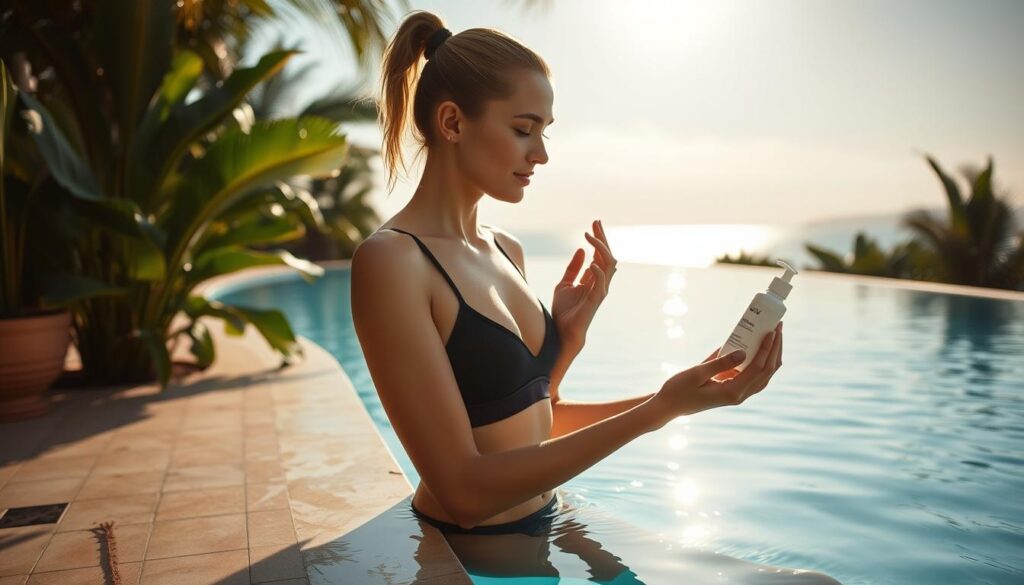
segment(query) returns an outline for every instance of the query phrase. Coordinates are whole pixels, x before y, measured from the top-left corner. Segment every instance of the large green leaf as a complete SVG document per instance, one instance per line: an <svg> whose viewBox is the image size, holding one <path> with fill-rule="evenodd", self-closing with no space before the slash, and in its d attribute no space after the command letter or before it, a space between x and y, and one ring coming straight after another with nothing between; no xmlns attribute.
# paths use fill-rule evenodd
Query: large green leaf
<svg viewBox="0 0 1024 585"><path fill-rule="evenodd" d="M284 314L276 310L266 310L227 304L197 296L188 298L185 308L187 314L194 320L203 315L224 319L228 334L239 335L244 332L245 324L252 323L273 348L287 358L303 353Z"/></svg>
<svg viewBox="0 0 1024 585"><path fill-rule="evenodd" d="M229 246L222 248L214 249L200 255L196 260L192 269L187 277L190 283L197 283L213 277L259 266L282 265L293 267L308 283L313 281L324 274L323 268L311 262L296 257L284 250L276 250L268 252L249 250L239 246Z"/></svg>
<svg viewBox="0 0 1024 585"><path fill-rule="evenodd" d="M210 221L240 197L261 186L296 175L325 176L341 166L345 159L347 144L344 136L337 133L337 122L311 117L300 119L289 119L256 123L248 135L237 129L225 134L210 147L205 156L187 169L168 212L163 218L168 240L170 267L175 270L179 269L191 253L191 248Z"/></svg>
<svg viewBox="0 0 1024 585"><path fill-rule="evenodd" d="M236 69L230 77L221 84L209 90L203 97L188 105L180 103L171 109L168 117L150 139L138 149L133 178L131 182L132 195L146 211L159 208L162 202L156 195L163 193L162 184L178 166L189 146L221 122L244 98L255 85L279 72L285 64L298 51L287 50L268 53L253 67Z"/></svg>
<svg viewBox="0 0 1024 585"><path fill-rule="evenodd" d="M946 174L935 159L928 155L926 155L927 162L938 176L943 185L946 194L949 207L950 218L950 222L954 229L960 231L966 231L966 227L965 205L959 189L952 177Z"/></svg>
<svg viewBox="0 0 1024 585"><path fill-rule="evenodd" d="M46 160L50 172L58 182L78 197L89 200L98 201L105 198L90 167L82 160L79 153L73 148L60 130L47 109L31 95L25 92L19 92L19 98L27 108L22 110L22 115L28 124L31 136Z"/></svg>
<svg viewBox="0 0 1024 585"><path fill-rule="evenodd" d="M165 388L169 380L172 366L169 352L165 341L162 336L150 329L143 329L136 332L137 336L142 339L149 353L155 367L157 378L161 388Z"/></svg>
<svg viewBox="0 0 1024 585"><path fill-rule="evenodd" d="M129 288L112 285L90 278L72 274L58 273L51 273L43 277L43 287L42 300L45 305L63 307L77 301L104 296L121 296L131 292Z"/></svg>
<svg viewBox="0 0 1024 585"><path fill-rule="evenodd" d="M129 162L126 191L129 197L141 202L149 200L152 196L147 190L153 187L145 182L147 171L157 163L146 159L153 149L153 140L172 114L174 108L182 106L188 94L194 87L202 72L203 64L202 59L192 51L182 50L175 55L170 69L165 75L152 105L147 109L138 129L133 147L129 153Z"/></svg>
<svg viewBox="0 0 1024 585"><path fill-rule="evenodd" d="M102 185L106 177L105 168L111 159L112 148L109 124L100 105L99 95L106 89L101 83L97 83L95 66L89 63L89 55L85 52L62 24L47 18L36 18L25 30L45 56L46 62L52 66L65 96L70 96L66 104L75 111L74 120L78 126L87 152L87 157L99 181Z"/></svg>
<svg viewBox="0 0 1024 585"><path fill-rule="evenodd" d="M826 271L833 272L845 273L849 272L843 259L836 253L812 244L804 244L807 251L817 258L821 265L821 269Z"/></svg>
<svg viewBox="0 0 1024 585"><path fill-rule="evenodd" d="M202 249L209 250L234 245L266 245L291 241L303 237L306 232L304 224L291 216L277 217L267 217L257 210L244 215L233 217L228 221L219 220L209 228L208 232L214 231L215 226L218 233L212 235L202 243ZM197 252L201 257L202 253Z"/></svg>
<svg viewBox="0 0 1024 585"><path fill-rule="evenodd" d="M213 363L215 356L215 348L213 340L208 330L204 324L200 322L195 322L191 328L186 332L192 342L190 349L191 353L196 357L196 365L200 368L204 369Z"/></svg>
<svg viewBox="0 0 1024 585"><path fill-rule="evenodd" d="M163 256L162 235L140 211L137 205L130 200L109 198L100 189L91 170L72 147L54 123L47 109L33 97L21 91L19 97L27 107L22 113L29 123L30 133L47 163L50 172L57 181L73 195L72 203L80 214L93 220L96 226L128 239L122 247L130 276L140 280L160 280L166 275L166 266Z"/></svg>

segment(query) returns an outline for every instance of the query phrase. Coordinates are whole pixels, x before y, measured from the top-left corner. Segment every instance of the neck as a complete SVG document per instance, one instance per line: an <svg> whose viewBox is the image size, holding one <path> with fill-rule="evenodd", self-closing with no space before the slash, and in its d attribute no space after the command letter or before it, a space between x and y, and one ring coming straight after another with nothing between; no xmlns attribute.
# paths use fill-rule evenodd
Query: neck
<svg viewBox="0 0 1024 585"><path fill-rule="evenodd" d="M455 157L443 147L440 152L434 151L428 155L421 180L411 199L400 213L412 218L423 235L461 240L475 246L487 245L487 240L483 237L478 222L478 204L483 195L482 191L465 178L455 163Z"/></svg>

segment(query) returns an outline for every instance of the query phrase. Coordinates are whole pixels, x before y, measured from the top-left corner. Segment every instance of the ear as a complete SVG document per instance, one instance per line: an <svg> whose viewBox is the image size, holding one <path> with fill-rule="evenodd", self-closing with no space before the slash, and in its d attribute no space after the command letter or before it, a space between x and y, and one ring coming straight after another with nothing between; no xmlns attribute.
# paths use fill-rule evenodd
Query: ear
<svg viewBox="0 0 1024 585"><path fill-rule="evenodd" d="M440 140L447 141L447 136L451 136L451 142L458 141L462 130L463 120L463 114L461 108L454 102L450 100L446 100L441 102L437 110L436 127L440 129Z"/></svg>

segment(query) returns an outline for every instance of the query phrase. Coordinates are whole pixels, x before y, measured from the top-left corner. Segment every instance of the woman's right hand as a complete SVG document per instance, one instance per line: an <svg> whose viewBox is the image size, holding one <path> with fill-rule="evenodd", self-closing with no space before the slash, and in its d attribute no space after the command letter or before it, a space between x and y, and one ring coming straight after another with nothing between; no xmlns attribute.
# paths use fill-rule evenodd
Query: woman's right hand
<svg viewBox="0 0 1024 585"><path fill-rule="evenodd" d="M755 357L742 372L736 373L734 367L746 358L741 349L721 357L716 357L719 350L715 350L701 364L680 372L669 378L655 396L666 414L673 418L687 415L722 406L739 405L752 395L764 389L776 371L781 367L782 340L781 321L775 330L766 334ZM733 358L739 353L739 359Z"/></svg>

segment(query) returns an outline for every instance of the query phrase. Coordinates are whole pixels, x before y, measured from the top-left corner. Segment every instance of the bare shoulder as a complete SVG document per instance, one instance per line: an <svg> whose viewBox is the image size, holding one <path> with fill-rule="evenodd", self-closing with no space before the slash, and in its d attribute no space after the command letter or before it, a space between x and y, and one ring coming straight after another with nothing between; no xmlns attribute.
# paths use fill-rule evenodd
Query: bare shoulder
<svg viewBox="0 0 1024 585"><path fill-rule="evenodd" d="M360 242L353 253L351 260L352 279L364 276L363 280L378 282L378 278L364 278L368 276L383 277L387 280L394 278L403 280L405 285L425 282L422 279L426 272L420 257L422 255L415 241L407 235L389 230L379 230ZM417 287L422 291L426 287Z"/></svg>
<svg viewBox="0 0 1024 585"><path fill-rule="evenodd" d="M520 241L508 231L493 225L488 225L488 227L495 235L495 237L500 245L512 258L520 268L523 274L526 275L525 256L524 251Z"/></svg>

